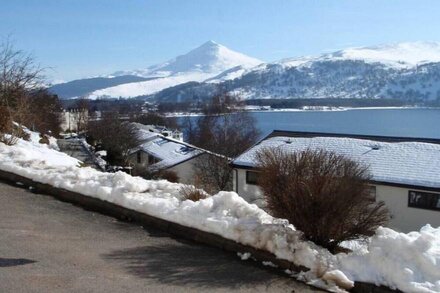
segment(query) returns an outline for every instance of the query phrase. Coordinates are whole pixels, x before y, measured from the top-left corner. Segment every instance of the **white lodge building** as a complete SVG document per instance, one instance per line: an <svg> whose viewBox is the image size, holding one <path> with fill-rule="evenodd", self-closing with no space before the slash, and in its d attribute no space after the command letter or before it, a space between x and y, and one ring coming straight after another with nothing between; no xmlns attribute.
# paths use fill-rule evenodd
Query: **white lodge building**
<svg viewBox="0 0 440 293"><path fill-rule="evenodd" d="M390 227L403 232L418 230L427 223L435 227L440 226L440 140L411 138L353 135L303 132L275 131L231 162L234 169L234 190L246 200L257 204L262 203L262 193L257 184L258 172L256 168L255 155L259 150L271 147L281 148L292 152L310 149L322 149L346 156L352 159L368 165L372 178L371 184L376 194L376 200L384 201L390 212L391 216Z"/></svg>

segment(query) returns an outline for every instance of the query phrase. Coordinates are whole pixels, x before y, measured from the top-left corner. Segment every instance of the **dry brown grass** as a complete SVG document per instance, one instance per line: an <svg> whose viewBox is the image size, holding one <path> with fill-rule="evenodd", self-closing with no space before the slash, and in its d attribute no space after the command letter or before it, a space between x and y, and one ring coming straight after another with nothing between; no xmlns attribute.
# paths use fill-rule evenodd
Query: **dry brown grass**
<svg viewBox="0 0 440 293"><path fill-rule="evenodd" d="M195 201L193 202L198 201L206 198L209 197L209 194L204 191L193 186L187 185L180 189L180 195L181 193L183 199L188 200Z"/></svg>

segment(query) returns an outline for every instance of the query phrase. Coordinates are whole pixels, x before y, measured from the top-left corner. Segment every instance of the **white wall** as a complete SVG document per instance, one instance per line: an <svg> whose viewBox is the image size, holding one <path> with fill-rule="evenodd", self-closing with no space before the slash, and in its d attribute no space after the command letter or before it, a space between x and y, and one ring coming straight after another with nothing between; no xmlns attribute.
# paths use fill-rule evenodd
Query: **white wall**
<svg viewBox="0 0 440 293"><path fill-rule="evenodd" d="M195 164L198 159L203 159L204 156L207 156L207 154L203 154L199 156L172 167L166 170L177 172L176 173L179 178L180 183L190 184L195 185ZM137 152L130 155L129 158L129 163L135 166L133 173L136 176L136 169L145 169L149 167L148 160L148 154L144 152L140 151L141 155L141 164L137 163Z"/></svg>
<svg viewBox="0 0 440 293"><path fill-rule="evenodd" d="M83 112L73 111L63 111L61 114L61 121L60 126L62 131L78 131L78 124L80 120L81 119L82 119L81 123L84 124L88 118L88 111Z"/></svg>
<svg viewBox="0 0 440 293"><path fill-rule="evenodd" d="M404 232L418 230L423 226L428 223L435 227L440 226L440 211L430 210L411 207L408 207L408 193L409 189L390 186L378 185L376 188L376 199L384 201L391 214L392 218L389 226L394 229ZM419 190L417 189L410 189L411 190Z"/></svg>
<svg viewBox="0 0 440 293"><path fill-rule="evenodd" d="M383 185L376 185L376 199L379 201L384 201L390 212L392 217L389 226L397 231L408 232L418 230L428 223L435 227L440 226L440 211L439 211L408 207L408 193L409 189ZM260 205L262 193L259 187L255 185L246 184L246 170L242 169L234 169L234 191L235 191L248 202ZM418 189L410 189L414 190Z"/></svg>
<svg viewBox="0 0 440 293"><path fill-rule="evenodd" d="M251 203L258 203L262 198L262 193L260 189L257 185L247 184L246 183L246 170L242 169L234 169L233 176L233 188L235 192L236 192L247 201Z"/></svg>
<svg viewBox="0 0 440 293"><path fill-rule="evenodd" d="M176 172L176 173L179 178L179 183L189 184L193 185L195 182L194 183L195 178L194 174L195 172L194 165L197 159L197 157L190 160L184 162L168 169L169 171L173 171Z"/></svg>
<svg viewBox="0 0 440 293"><path fill-rule="evenodd" d="M142 151L138 151L136 152L131 154L128 158L128 162L130 165L131 166L135 166L135 168L147 168L148 166L148 154ZM138 153L140 153L141 158L141 162L139 164L137 160ZM134 175L136 175L135 173Z"/></svg>

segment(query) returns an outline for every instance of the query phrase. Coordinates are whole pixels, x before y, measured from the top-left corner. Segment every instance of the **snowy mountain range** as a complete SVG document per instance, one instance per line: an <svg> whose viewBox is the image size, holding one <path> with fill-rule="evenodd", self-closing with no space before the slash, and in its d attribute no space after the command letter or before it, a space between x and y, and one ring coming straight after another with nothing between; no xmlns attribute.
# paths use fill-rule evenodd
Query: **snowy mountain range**
<svg viewBox="0 0 440 293"><path fill-rule="evenodd" d="M285 59L276 62L266 63L231 50L214 42L210 41L186 54L159 65L153 66L143 70L116 72L103 79L118 81L122 78L129 80L136 78L146 80L135 80L89 91L85 95L91 98L106 97L139 97L171 102L207 98L220 89L237 94L246 99L286 98L393 98L409 100L440 100L440 43L432 42L417 42L392 44L370 47L350 48L317 56L309 56ZM72 82L56 86L71 86Z"/></svg>
<svg viewBox="0 0 440 293"><path fill-rule="evenodd" d="M67 83L55 85L52 90L63 98L72 98L80 96L85 96L92 99L104 97L122 97L126 98L152 94L169 87L192 81L200 82L220 74L226 70L239 66L246 68L250 68L264 62L229 49L213 41L208 41L192 51L161 64L151 66L145 69L141 69L128 71L118 71L106 76L101 76L99 81L107 80L107 83L112 83L112 86L98 86L92 90L78 92L74 94L74 90L69 92L68 96L61 94L66 92L66 88L77 87L78 82L86 82L90 83L90 79L78 80ZM129 80L126 82L120 82L121 79Z"/></svg>

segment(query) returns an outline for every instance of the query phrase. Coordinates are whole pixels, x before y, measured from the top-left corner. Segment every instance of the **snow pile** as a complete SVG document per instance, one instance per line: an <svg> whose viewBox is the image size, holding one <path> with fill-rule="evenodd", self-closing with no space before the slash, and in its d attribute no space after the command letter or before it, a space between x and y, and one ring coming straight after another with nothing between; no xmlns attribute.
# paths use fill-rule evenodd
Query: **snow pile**
<svg viewBox="0 0 440 293"><path fill-rule="evenodd" d="M49 145L39 143L39 134L31 131L30 142L19 139L16 145L12 146L7 146L1 143L0 144L0 169L6 171L12 172L29 178L34 179L33 174L34 170L39 170L43 173L46 170L59 171L60 168L79 166L80 161L60 152L56 151L57 146L53 142ZM21 170L21 173L16 173L17 169ZM44 177L44 173L40 175Z"/></svg>
<svg viewBox="0 0 440 293"><path fill-rule="evenodd" d="M361 280L379 285L383 284L393 288L397 288L406 292L440 292L440 227L436 228L427 225L418 232L411 232L407 234L397 232L388 228L380 228L376 231L376 235L370 238L368 246L366 251L357 251L353 253L345 255L338 255L340 263L340 268L351 280Z"/></svg>
<svg viewBox="0 0 440 293"><path fill-rule="evenodd" d="M439 249L440 228L425 227L420 233L400 234L388 229L378 229L378 235L372 238L367 250L334 256L324 249L312 243L301 239L302 234L285 220L274 218L256 206L248 203L234 192L220 192L208 198L195 202L183 199L179 191L183 185L164 181L153 181L131 176L125 173L103 173L90 168L81 168L77 160L37 143L20 140L17 145L11 146L0 144L0 170L11 172L47 184L93 197L160 218L204 231L214 233L246 245L271 252L279 258L288 260L312 270L295 276L312 284L334 290L339 290L337 286L348 289L352 286L354 280L365 281L396 287L402 290L432 292L439 291L439 266L440 262Z"/></svg>
<svg viewBox="0 0 440 293"><path fill-rule="evenodd" d="M0 144L0 169L29 178L35 181L94 197L154 216L201 230L218 234L224 237L253 247L270 251L280 257L313 269L318 262L318 258L325 254L332 257L328 252L310 242L300 241L301 233L297 231L285 220L273 218L255 205L248 203L234 192L221 192L206 199L196 202L188 200L182 201L180 190L183 185L162 180L160 181L146 180L139 177L133 177L123 172L111 173L103 173L89 167L81 168L78 160L39 144L20 140L18 144L11 146Z"/></svg>

